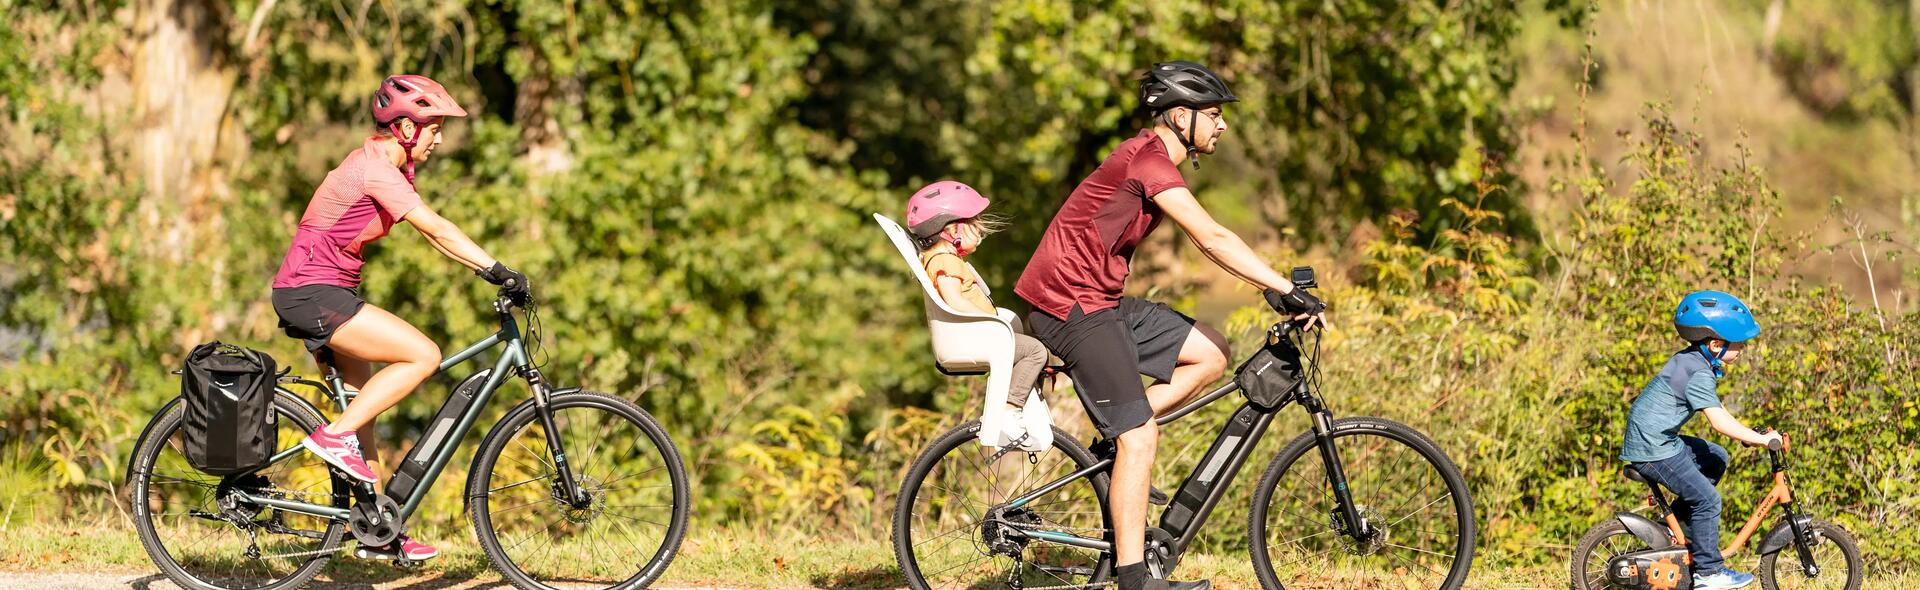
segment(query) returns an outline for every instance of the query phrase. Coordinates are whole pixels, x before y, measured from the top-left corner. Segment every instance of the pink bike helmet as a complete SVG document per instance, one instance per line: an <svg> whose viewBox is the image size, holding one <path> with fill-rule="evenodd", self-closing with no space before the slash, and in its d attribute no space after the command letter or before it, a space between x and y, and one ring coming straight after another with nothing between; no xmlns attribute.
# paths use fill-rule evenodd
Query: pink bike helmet
<svg viewBox="0 0 1920 590"><path fill-rule="evenodd" d="M388 76L373 97L371 108L376 123L388 125L403 117L423 126L436 117L463 117L468 114L451 96L442 85L425 76L406 74Z"/></svg>
<svg viewBox="0 0 1920 590"><path fill-rule="evenodd" d="M401 170L411 185L415 178L413 153L424 127L437 117L464 117L467 113L451 96L443 86L429 78L418 75L402 74L387 77L373 96L371 109L376 122L388 129L407 153L408 160ZM398 121L403 118L413 121L416 125L412 136L402 134Z"/></svg>
<svg viewBox="0 0 1920 590"><path fill-rule="evenodd" d="M945 226L954 221L977 217L989 206L989 200L967 184L949 180L943 180L926 185L910 197L907 207L906 220L910 232L921 241L928 242L940 233Z"/></svg>

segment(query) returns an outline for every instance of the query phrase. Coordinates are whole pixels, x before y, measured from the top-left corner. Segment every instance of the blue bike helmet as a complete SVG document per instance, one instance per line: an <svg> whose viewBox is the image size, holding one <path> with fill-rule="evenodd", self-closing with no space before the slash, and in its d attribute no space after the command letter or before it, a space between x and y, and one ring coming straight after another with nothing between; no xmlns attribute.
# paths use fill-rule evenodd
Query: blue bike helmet
<svg viewBox="0 0 1920 590"><path fill-rule="evenodd" d="M1693 348L1706 357L1716 378L1724 375L1723 358L1726 349L1714 353L1707 345L1706 340L1712 338L1732 343L1750 340L1759 334L1760 328L1747 305L1735 296L1719 291L1704 290L1691 293L1684 297L1675 313L1674 326L1682 338L1694 344Z"/></svg>
<svg viewBox="0 0 1920 590"><path fill-rule="evenodd" d="M1743 342L1758 336L1760 328L1747 305L1735 296L1724 292L1706 290L1691 293L1684 297L1674 315L1674 325L1680 337L1689 342L1698 343L1711 337L1728 342Z"/></svg>

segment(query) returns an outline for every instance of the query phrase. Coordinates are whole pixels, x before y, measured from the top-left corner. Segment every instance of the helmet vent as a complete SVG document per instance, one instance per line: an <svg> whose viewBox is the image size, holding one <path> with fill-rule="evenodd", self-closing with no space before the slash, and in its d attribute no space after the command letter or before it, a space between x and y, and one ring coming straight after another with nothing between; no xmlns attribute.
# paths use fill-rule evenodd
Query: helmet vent
<svg viewBox="0 0 1920 590"><path fill-rule="evenodd" d="M424 99L416 99L415 104L418 106L425 108L431 107L432 105Z"/></svg>
<svg viewBox="0 0 1920 590"><path fill-rule="evenodd" d="M1713 299L1701 299L1699 303L1701 307L1710 308L1717 307L1717 301Z"/></svg>

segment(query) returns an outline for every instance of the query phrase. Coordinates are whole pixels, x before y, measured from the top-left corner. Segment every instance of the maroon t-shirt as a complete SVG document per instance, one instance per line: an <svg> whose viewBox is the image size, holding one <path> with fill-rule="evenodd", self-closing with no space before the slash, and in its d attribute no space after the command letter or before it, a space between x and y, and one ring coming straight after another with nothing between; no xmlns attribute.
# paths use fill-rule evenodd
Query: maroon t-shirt
<svg viewBox="0 0 1920 590"><path fill-rule="evenodd" d="M1084 314L1118 306L1134 249L1159 223L1164 213L1150 199L1164 190L1186 186L1161 139L1149 129L1122 143L1072 193L1052 219L1035 252L1015 286L1015 293L1039 310L1060 319L1068 318L1075 303L1080 305Z"/></svg>

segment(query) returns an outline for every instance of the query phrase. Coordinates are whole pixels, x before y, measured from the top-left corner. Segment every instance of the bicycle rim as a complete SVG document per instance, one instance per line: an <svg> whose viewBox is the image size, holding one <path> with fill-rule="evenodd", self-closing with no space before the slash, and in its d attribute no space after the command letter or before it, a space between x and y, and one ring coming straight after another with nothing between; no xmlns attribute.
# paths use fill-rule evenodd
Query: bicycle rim
<svg viewBox="0 0 1920 590"><path fill-rule="evenodd" d="M332 477L324 461L305 452L260 470L257 478L233 479L204 474L190 466L184 454L183 410L177 408L159 422L141 446L130 491L137 531L150 557L170 579L183 587L256 590L298 587L311 579L341 545L345 525L318 517L221 501L236 487L252 494L344 508L348 483ZM295 405L277 398L274 407L279 440L283 448L296 443L321 422Z"/></svg>
<svg viewBox="0 0 1920 590"><path fill-rule="evenodd" d="M1348 534L1313 435L1306 433L1287 446L1262 478L1251 523L1256 568L1270 588L1355 588L1458 589L1464 582L1472 559L1474 528L1470 496L1456 468L1423 436L1403 425L1373 418L1349 418L1336 421L1332 435L1356 510L1374 532L1358 540Z"/></svg>
<svg viewBox="0 0 1920 590"><path fill-rule="evenodd" d="M578 505L566 500L548 444L548 430L530 406L511 415L487 441L468 492L479 541L502 574L520 588L603 588L628 584L643 585L657 578L673 557L684 530L689 496L684 466L666 434L645 413L625 400L597 393L579 393L556 397L551 404L554 425L575 481L589 498Z"/></svg>
<svg viewBox="0 0 1920 590"><path fill-rule="evenodd" d="M1005 453L977 444L978 422L971 422L949 432L925 451L909 472L896 509L894 539L896 554L911 587L921 590L1020 588L1075 588L1102 585L1109 574L1112 553L1039 541L1028 537L1033 533L1062 533L1103 540L1112 539L1106 524L1104 475L1078 479L1019 508L1005 509L1008 502L1094 462L1091 455L1067 434L1056 430L1054 450L1033 455L1017 450Z"/></svg>
<svg viewBox="0 0 1920 590"><path fill-rule="evenodd" d="M1829 523L1817 522L1812 525L1813 543L1810 550L1815 564L1820 568L1818 576L1809 576L1803 569L1797 549L1792 543L1779 551L1762 558L1761 576L1764 587L1773 590L1859 590L1864 579L1863 562L1856 540L1842 529Z"/></svg>
<svg viewBox="0 0 1920 590"><path fill-rule="evenodd" d="M1611 519L1590 529L1575 549L1572 565L1572 587L1576 590L1600 590L1610 587L1607 578L1608 561L1619 555L1649 549L1646 543L1640 540L1626 529L1617 519Z"/></svg>

